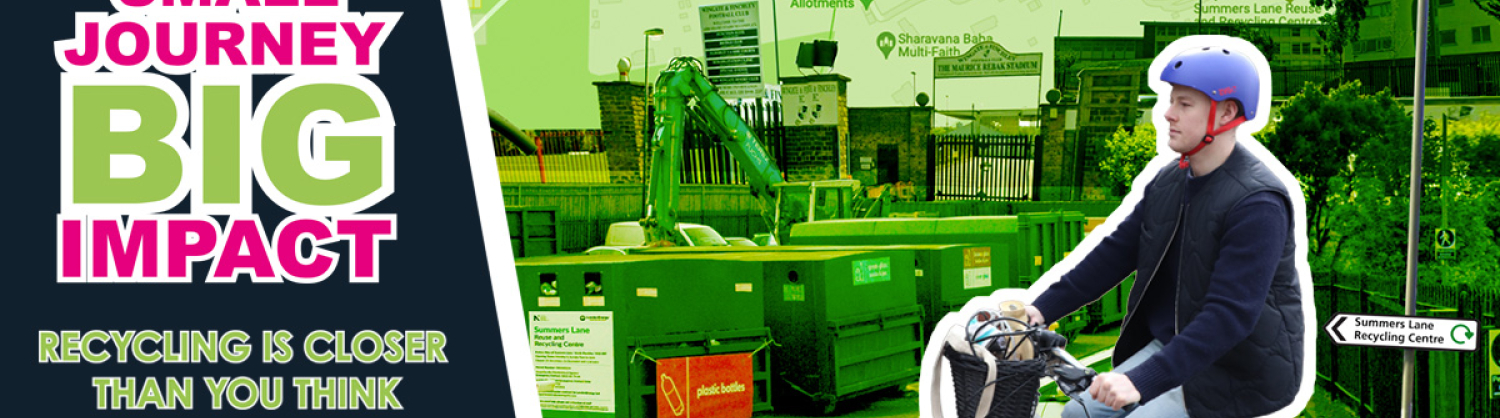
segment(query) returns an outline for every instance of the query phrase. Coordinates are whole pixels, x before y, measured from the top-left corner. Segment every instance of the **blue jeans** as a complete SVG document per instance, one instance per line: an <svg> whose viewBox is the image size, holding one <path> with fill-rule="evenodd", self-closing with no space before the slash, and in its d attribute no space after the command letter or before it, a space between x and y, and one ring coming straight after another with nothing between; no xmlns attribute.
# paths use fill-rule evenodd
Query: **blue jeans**
<svg viewBox="0 0 1500 418"><path fill-rule="evenodd" d="M1070 400L1065 406L1061 416L1065 418L1116 418L1128 416L1132 418L1186 417L1185 405L1181 387L1175 387L1147 403L1139 405L1136 409L1128 413L1122 410L1113 410L1084 393L1082 397ZM1163 345L1160 341L1154 340L1115 368L1114 372L1122 373L1136 367L1161 350Z"/></svg>

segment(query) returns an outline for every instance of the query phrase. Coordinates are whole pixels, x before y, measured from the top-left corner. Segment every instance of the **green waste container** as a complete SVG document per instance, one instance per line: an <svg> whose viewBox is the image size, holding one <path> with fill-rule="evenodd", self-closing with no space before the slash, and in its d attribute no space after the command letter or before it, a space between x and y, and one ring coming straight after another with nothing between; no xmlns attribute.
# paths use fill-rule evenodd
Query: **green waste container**
<svg viewBox="0 0 1500 418"><path fill-rule="evenodd" d="M764 316L763 272L758 264L735 262L719 254L661 256L591 255L536 257L516 260L517 273L539 385L545 380L555 385L540 393L544 418L645 418L657 416L658 363L672 358L749 355L751 382L743 386L750 392L752 412L771 409L772 350L768 348L772 337ZM685 381L664 393L690 393Z"/></svg>
<svg viewBox="0 0 1500 418"><path fill-rule="evenodd" d="M922 306L923 330L932 333L936 324L946 313L957 312L972 298L991 294L1003 284L997 277L1009 271L1009 258L997 256L992 246L981 244L913 244L908 245L824 246L706 247L668 247L637 250L632 254L650 255L654 254L776 252L839 251L903 251L913 253L917 303Z"/></svg>
<svg viewBox="0 0 1500 418"><path fill-rule="evenodd" d="M995 278L1000 288L1026 288L1076 246L1077 241L1069 239L1070 243L1060 242L1062 236L1070 238L1074 235L1061 226L1066 218L1072 219L1075 214L1066 212L1047 212L1043 213L1025 213L1013 216L975 216L929 219L860 219L810 222L794 225L788 243L794 245L838 245L974 243L991 245L995 258L1005 258L1010 271L1003 274L997 273ZM1086 308L1058 320L1060 333L1071 338L1087 325L1089 315Z"/></svg>
<svg viewBox="0 0 1500 418"><path fill-rule="evenodd" d="M1026 273L1021 279L1022 283L1027 286L1034 282L1053 265L1060 260L1062 253L1062 243L1058 240L1061 236L1059 225L1060 214L1054 213L1027 213L1016 215L1017 221L1017 233L1023 236L1027 244L1024 251L1020 253L1021 257L1031 259Z"/></svg>
<svg viewBox="0 0 1500 418"><path fill-rule="evenodd" d="M1025 236L1030 252L1021 256L1031 258L1029 270L1020 280L1028 287L1053 266L1067 256L1082 238L1082 231L1085 219L1080 212L1039 212L1017 214L1018 233ZM1070 339L1091 326L1091 319L1099 307L1090 303L1062 318L1057 318L1058 327L1057 332Z"/></svg>
<svg viewBox="0 0 1500 418"><path fill-rule="evenodd" d="M559 249L558 220L558 209L554 206L514 206L506 208L506 216L513 254L514 258L556 255L561 253Z"/></svg>
<svg viewBox="0 0 1500 418"><path fill-rule="evenodd" d="M1059 261L1071 254L1071 253L1085 237L1085 229L1088 222L1086 217L1080 212L1063 212L1059 214L1058 240L1060 252Z"/></svg>
<svg viewBox="0 0 1500 418"><path fill-rule="evenodd" d="M1002 281L1001 287L1014 288L1027 287L1061 258L1064 251L1058 240L1057 224L1062 213L1042 213L1011 216L978 216L945 218L903 219L885 218L818 221L793 225L789 245L871 245L894 244L954 244L967 243L990 244L999 257L1005 257L1010 271L995 278Z"/></svg>
<svg viewBox="0 0 1500 418"><path fill-rule="evenodd" d="M921 308L917 305L912 253L908 251L823 251L819 252L761 252L732 254L738 259L760 266L765 276L765 299L766 325L778 343L772 365L777 374L772 386L776 409L832 412L839 401L884 389L899 388L918 379L921 354L925 341L921 325Z"/></svg>

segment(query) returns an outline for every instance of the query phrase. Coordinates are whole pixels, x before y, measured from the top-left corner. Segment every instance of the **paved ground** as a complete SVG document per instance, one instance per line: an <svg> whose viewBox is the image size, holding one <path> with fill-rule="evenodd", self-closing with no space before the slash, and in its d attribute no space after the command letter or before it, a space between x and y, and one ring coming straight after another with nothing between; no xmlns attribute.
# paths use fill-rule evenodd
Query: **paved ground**
<svg viewBox="0 0 1500 418"><path fill-rule="evenodd" d="M772 411L755 414L756 418L828 417L847 418L918 418L919 399L915 382L906 387L902 396L878 395L867 396L840 403L837 411L831 416L807 415ZM1118 335L1118 329L1114 328L1095 333L1084 334L1076 337L1069 344L1068 351L1083 363L1092 365L1097 369L1108 369L1111 350ZM1058 399L1056 387L1045 380L1041 389L1042 401L1038 406L1039 417L1059 417L1062 410L1062 399Z"/></svg>

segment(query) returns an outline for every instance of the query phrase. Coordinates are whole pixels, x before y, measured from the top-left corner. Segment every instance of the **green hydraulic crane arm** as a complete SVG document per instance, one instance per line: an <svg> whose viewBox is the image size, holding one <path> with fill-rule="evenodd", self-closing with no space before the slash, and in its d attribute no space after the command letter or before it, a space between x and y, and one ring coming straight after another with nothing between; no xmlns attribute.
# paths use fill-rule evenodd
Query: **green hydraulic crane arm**
<svg viewBox="0 0 1500 418"><path fill-rule="evenodd" d="M651 140L652 158L646 215L641 221L648 243L669 242L678 245L687 245L677 232L676 209L678 200L686 117L692 117L717 137L739 164L750 185L752 195L761 200L764 214L776 206L771 186L785 181L767 151L744 121L715 90L707 78L700 62L695 57L677 57L670 62L658 79L654 96L656 129ZM696 106L688 106L690 98L696 100ZM774 218L767 221L774 228Z"/></svg>
<svg viewBox="0 0 1500 418"><path fill-rule="evenodd" d="M518 128L494 110L490 108L488 111L489 121L491 129L499 133L527 155L536 155L538 150L534 138Z"/></svg>

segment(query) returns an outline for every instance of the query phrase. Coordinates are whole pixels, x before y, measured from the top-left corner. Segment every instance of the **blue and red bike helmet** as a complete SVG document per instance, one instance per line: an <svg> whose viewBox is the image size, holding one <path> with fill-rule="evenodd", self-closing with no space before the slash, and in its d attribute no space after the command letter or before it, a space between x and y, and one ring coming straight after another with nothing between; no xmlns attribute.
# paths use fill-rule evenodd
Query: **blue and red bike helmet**
<svg viewBox="0 0 1500 418"><path fill-rule="evenodd" d="M1162 81L1195 89L1207 95L1211 100L1210 113L1205 138L1192 150L1183 154L1179 164L1180 168L1188 168L1188 159L1214 140L1215 136L1257 117L1260 86L1260 78L1255 65L1247 56L1223 47L1211 46L1192 49L1177 55L1168 62L1160 77ZM1218 128L1214 126L1217 103L1230 99L1237 100L1244 114Z"/></svg>

